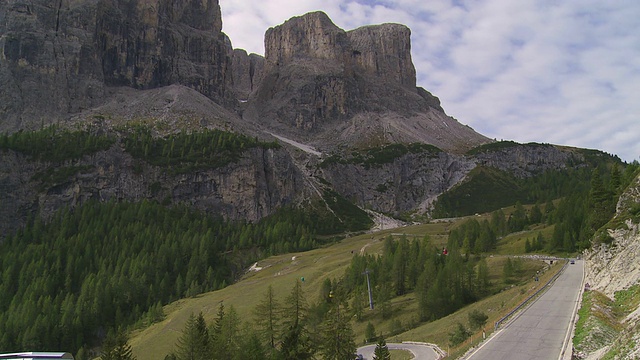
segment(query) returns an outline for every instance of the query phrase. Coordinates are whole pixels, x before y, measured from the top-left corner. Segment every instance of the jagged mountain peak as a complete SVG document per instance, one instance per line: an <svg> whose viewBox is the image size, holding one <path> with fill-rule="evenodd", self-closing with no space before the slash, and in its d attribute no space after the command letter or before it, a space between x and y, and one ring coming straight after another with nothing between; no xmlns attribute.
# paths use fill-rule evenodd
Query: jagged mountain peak
<svg viewBox="0 0 640 360"><path fill-rule="evenodd" d="M312 12L289 20L267 30L265 36L265 64L261 69L262 79L252 92L243 115L244 119L276 133L331 151L339 148L401 142L415 142L432 144L448 151L462 152L490 140L446 115L438 99L426 90L416 87L416 72L411 55L411 30L402 24L371 25L348 31L338 28L324 12Z"/></svg>

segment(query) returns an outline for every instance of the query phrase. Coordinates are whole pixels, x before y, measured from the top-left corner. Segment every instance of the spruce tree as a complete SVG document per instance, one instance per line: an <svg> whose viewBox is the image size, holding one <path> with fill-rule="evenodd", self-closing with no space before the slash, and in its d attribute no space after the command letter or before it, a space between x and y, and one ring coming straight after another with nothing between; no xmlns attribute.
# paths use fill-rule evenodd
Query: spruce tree
<svg viewBox="0 0 640 360"><path fill-rule="evenodd" d="M391 360L391 355L385 340L381 335L374 351L374 353L373 360Z"/></svg>
<svg viewBox="0 0 640 360"><path fill-rule="evenodd" d="M356 351L355 341L355 337L349 321L350 316L346 308L339 303L336 298L336 304L332 306L328 313L326 314L325 319L322 325L322 334L320 346L325 360L340 360L352 358Z"/></svg>
<svg viewBox="0 0 640 360"><path fill-rule="evenodd" d="M100 357L103 360L135 360L136 358L132 355L132 351L131 347L128 343L128 339L126 334L123 330L116 331L110 330L103 344L103 348Z"/></svg>
<svg viewBox="0 0 640 360"><path fill-rule="evenodd" d="M373 341L377 338L374 325L370 322L369 321L365 330L365 343L368 343Z"/></svg>
<svg viewBox="0 0 640 360"><path fill-rule="evenodd" d="M209 336L205 320L201 312L197 316L192 313L186 323L182 335L178 340L176 356L178 360L210 360L211 356Z"/></svg>

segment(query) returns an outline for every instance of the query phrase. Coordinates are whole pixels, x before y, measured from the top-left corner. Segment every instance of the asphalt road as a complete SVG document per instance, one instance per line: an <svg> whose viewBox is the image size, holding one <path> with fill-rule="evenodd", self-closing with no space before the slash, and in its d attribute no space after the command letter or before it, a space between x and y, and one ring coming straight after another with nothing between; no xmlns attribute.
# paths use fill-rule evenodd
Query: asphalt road
<svg viewBox="0 0 640 360"><path fill-rule="evenodd" d="M509 324L493 336L473 354L467 358L473 360L489 359L494 360L556 360L560 357L563 345L568 334L582 284L584 265L582 260L577 260L574 265L568 265L566 269L543 295Z"/></svg>
<svg viewBox="0 0 640 360"><path fill-rule="evenodd" d="M437 356L436 352L430 347L426 345L417 344L397 343L387 343L387 347L391 350L396 349L402 350L406 350L410 351L413 355L415 360L436 360ZM366 345L368 346L361 347L357 349L357 354L362 354L365 360L369 360L373 359L373 356L376 345Z"/></svg>

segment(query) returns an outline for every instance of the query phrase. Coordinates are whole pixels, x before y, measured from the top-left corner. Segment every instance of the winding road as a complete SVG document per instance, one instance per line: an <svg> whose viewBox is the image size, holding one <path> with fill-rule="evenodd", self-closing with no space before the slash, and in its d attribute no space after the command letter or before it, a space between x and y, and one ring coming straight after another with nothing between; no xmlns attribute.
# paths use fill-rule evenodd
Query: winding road
<svg viewBox="0 0 640 360"><path fill-rule="evenodd" d="M471 360L489 359L494 360L556 360L570 357L570 336L573 322L582 287L584 268L583 260L577 260L574 264L568 265L564 271L545 293L507 325L501 329L467 358ZM568 354L562 354L566 344Z"/></svg>

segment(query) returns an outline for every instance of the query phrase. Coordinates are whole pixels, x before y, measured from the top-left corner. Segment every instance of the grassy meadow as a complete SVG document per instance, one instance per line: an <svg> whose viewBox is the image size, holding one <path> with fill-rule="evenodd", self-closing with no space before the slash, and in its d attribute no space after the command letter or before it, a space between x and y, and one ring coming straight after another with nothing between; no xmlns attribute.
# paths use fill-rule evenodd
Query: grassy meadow
<svg viewBox="0 0 640 360"><path fill-rule="evenodd" d="M175 345L190 315L202 312L208 325L214 322L221 301L227 308L232 304L243 321L253 321L253 309L263 298L270 284L281 304L290 292L297 279L301 281L308 302L313 303L319 299L323 282L327 279L338 279L342 277L354 254L382 254L383 239L390 235L397 239L404 234L410 239L422 239L425 235L429 236L433 245L440 248L446 245L448 231L465 220L459 219L454 221L409 226L351 237L329 246L305 252L274 256L260 261L256 265L260 270L247 272L241 280L223 289L180 300L164 307L165 319L146 328L134 331L130 339L134 354L138 360L161 359L175 349ZM560 267L556 265L550 267L544 262L529 258L514 259L518 266L515 276L507 285L503 280L503 267L508 257L504 254L519 255L524 254L524 242L527 237L534 237L540 229L505 237L501 240L494 255L486 255L491 284L491 291L494 295L468 306L451 315L432 322L420 323L418 319L418 303L413 292L395 298L391 301L393 314L389 319L383 319L378 309L366 310L362 319L352 321L357 346L363 345L366 326L370 321L375 327L376 333L385 335L388 342L409 341L418 341L438 344L443 350L461 354L472 342L478 341L482 335L481 331L474 333L471 339L454 349L449 349L449 336L458 322L467 325L469 311L476 310L486 313L489 317L486 327L487 336L493 329L493 323L538 289ZM405 352L399 352L393 359L407 358ZM537 271L542 274L539 282L532 281Z"/></svg>

